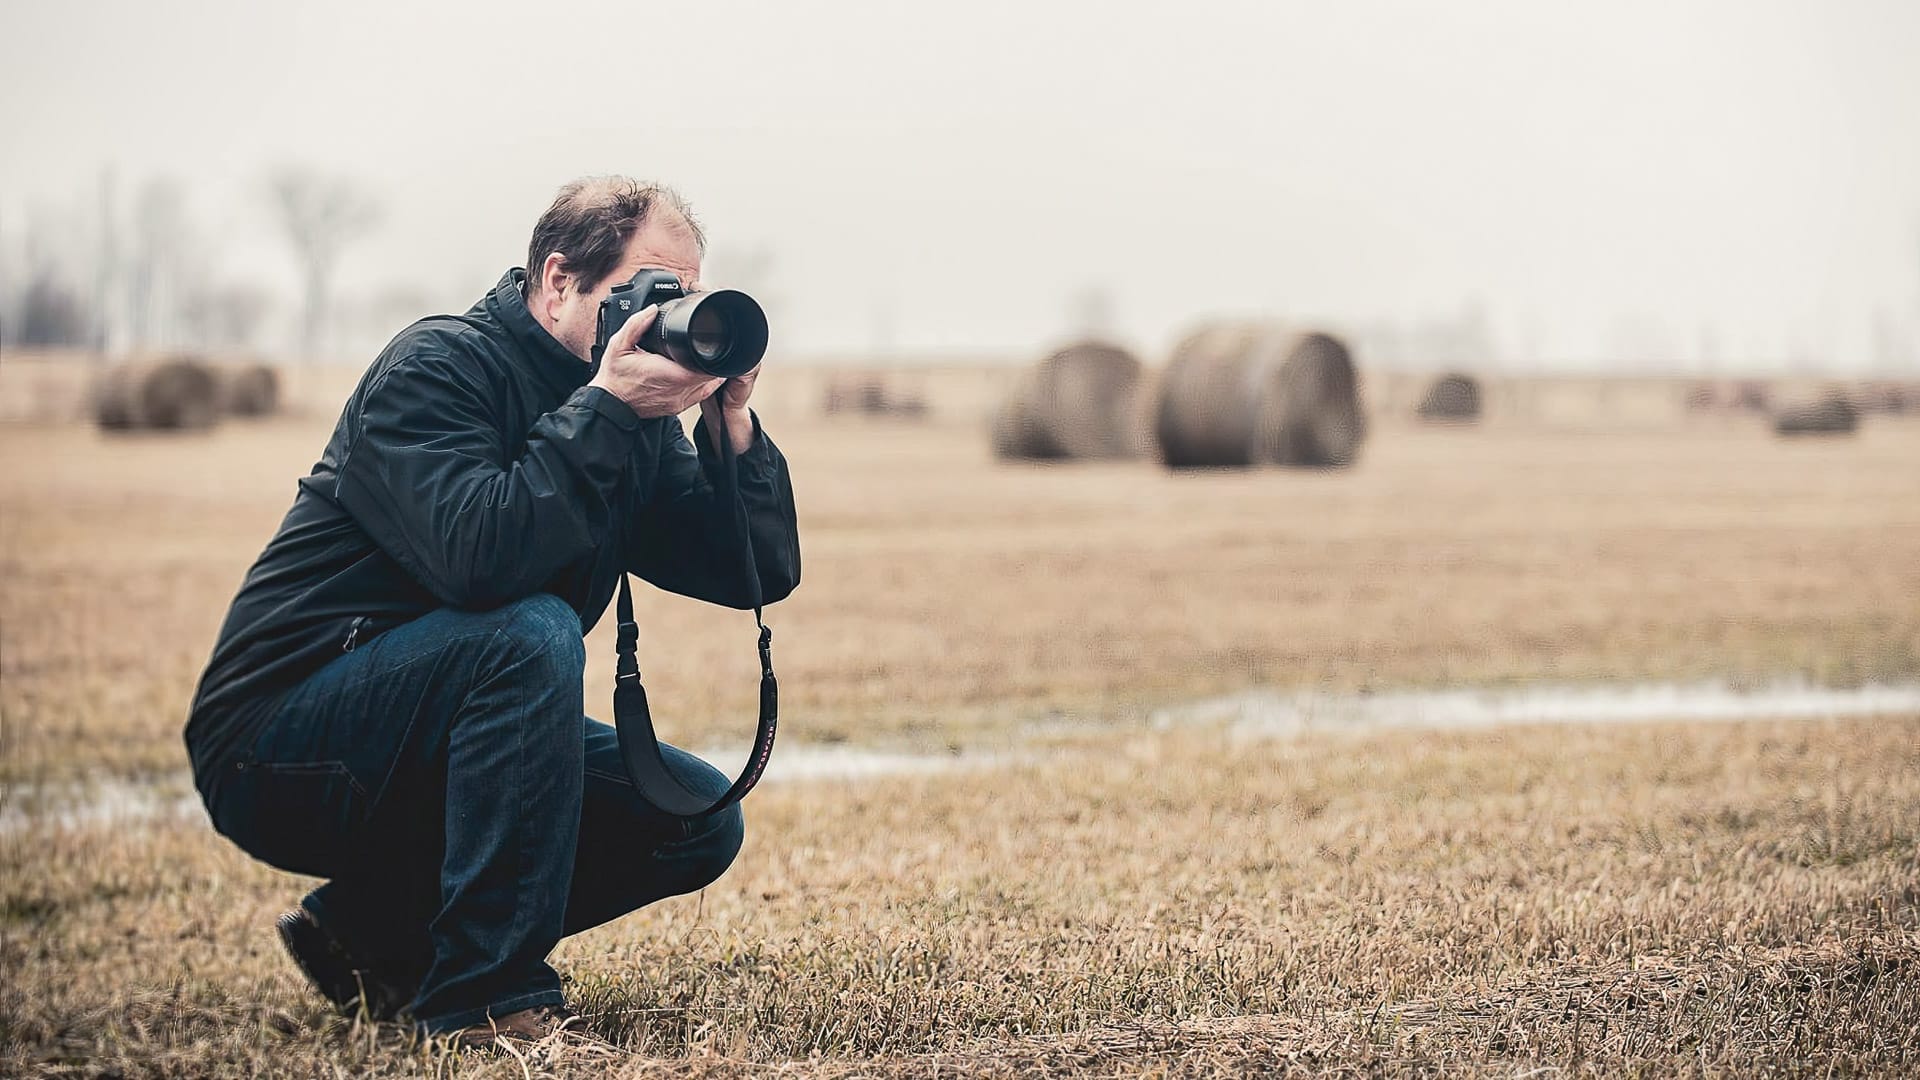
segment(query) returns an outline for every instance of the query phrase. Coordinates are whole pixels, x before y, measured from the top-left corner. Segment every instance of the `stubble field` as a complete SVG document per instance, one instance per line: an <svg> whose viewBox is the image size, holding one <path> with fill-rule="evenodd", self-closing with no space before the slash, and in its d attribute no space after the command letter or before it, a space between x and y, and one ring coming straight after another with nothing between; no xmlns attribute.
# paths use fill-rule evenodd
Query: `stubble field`
<svg viewBox="0 0 1920 1080"><path fill-rule="evenodd" d="M305 884L233 852L196 817L60 821L33 808L112 778L180 788L182 712L228 599L327 434L323 414L189 438L104 438L81 426L0 426L0 769L14 813L0 830L0 1073L141 1075L584 1074L1380 1071L1912 1072L1920 1054L1920 716L1295 736L1150 722L1154 708L1248 687L1345 690L1603 680L1802 680L1834 686L1920 679L1920 423L1884 420L1851 439L1788 444L1735 420L1626 432L1495 425L1474 432L1382 424L1355 471L1169 475L1148 464L1055 468L995 466L973 418L828 424L799 408L769 409L767 426L794 463L806 567L801 591L774 609L787 741L942 754L952 771L778 783L753 796L742 860L705 895L670 901L563 944L557 958L593 1028L633 1057L545 1047L527 1060L466 1060L324 1011L280 955L267 927ZM643 650L664 735L695 747L740 742L750 723L753 630L746 617L655 594L643 599ZM611 641L590 640L589 704L610 685Z"/></svg>

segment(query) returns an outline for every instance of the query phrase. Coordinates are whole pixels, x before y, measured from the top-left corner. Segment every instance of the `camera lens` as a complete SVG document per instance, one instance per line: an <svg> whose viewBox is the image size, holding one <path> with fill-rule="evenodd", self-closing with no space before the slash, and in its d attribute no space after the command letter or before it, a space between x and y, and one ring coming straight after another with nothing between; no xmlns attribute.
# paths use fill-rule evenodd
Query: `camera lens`
<svg viewBox="0 0 1920 1080"><path fill-rule="evenodd" d="M690 295L662 306L655 324L642 338L641 347L663 353L678 362L716 377L731 378L747 373L761 361L768 343L768 325L763 310L749 295L731 289Z"/></svg>

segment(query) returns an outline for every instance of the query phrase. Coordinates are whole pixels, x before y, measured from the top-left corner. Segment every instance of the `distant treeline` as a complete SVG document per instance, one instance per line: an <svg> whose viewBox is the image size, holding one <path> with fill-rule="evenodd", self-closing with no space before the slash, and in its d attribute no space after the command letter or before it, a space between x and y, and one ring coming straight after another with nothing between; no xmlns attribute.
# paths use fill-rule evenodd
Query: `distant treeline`
<svg viewBox="0 0 1920 1080"><path fill-rule="evenodd" d="M109 172L68 205L36 205L23 218L0 223L0 347L14 349L78 349L113 355L182 348L217 351L284 351L263 340L281 302L259 282L224 273L218 264L221 236L195 217L184 184L167 177L150 178L124 192ZM258 191L263 216L276 223L299 275L301 289L290 352L304 358L323 356L341 315L333 290L342 251L369 233L379 218L378 206L352 181L307 169L289 168L266 177ZM369 306L406 308L408 321L425 309L416 296L387 306L377 297Z"/></svg>

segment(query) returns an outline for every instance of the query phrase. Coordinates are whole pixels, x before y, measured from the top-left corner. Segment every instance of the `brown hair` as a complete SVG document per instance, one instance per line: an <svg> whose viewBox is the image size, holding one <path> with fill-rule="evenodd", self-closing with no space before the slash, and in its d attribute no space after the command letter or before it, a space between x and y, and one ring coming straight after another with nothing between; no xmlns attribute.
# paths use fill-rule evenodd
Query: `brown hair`
<svg viewBox="0 0 1920 1080"><path fill-rule="evenodd" d="M595 287L617 268L632 236L658 208L664 208L684 223L704 253L705 236L686 201L670 188L621 176L580 178L563 186L535 226L527 255L528 296L541 288L541 268L549 254L561 253L567 272L589 289Z"/></svg>

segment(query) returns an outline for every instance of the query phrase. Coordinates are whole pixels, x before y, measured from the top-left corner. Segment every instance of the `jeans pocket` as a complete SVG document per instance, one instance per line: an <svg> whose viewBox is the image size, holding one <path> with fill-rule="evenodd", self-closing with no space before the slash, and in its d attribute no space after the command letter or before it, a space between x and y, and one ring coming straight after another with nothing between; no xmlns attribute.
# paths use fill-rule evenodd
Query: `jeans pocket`
<svg viewBox="0 0 1920 1080"><path fill-rule="evenodd" d="M212 815L217 829L254 857L287 871L322 877L338 876L349 866L355 833L364 819L369 796L342 761L271 763L247 760L235 764Z"/></svg>

